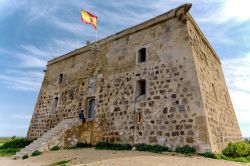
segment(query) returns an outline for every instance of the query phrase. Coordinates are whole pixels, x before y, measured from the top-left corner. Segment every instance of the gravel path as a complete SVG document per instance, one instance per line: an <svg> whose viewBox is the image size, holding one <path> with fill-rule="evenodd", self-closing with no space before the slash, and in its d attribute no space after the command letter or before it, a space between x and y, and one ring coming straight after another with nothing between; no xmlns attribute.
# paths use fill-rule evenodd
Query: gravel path
<svg viewBox="0 0 250 166"><path fill-rule="evenodd" d="M228 161L211 159L200 157L186 157L178 155L172 154L158 154L145 152L131 151L110 151L90 149L83 149L79 150L63 150L52 152L44 152L41 156L33 157L23 160L14 160L10 157L0 157L0 165L3 166L46 166L52 163L64 160L71 160L69 165L75 165L80 166L85 165L94 166L98 166L102 165L107 166L133 166L137 165L150 166L242 166L243 164Z"/></svg>

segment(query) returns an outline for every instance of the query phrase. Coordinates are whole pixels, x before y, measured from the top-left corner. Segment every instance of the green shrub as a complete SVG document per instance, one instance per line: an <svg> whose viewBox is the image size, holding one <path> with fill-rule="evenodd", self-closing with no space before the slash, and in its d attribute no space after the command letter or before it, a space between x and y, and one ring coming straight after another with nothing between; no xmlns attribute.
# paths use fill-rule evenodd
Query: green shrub
<svg viewBox="0 0 250 166"><path fill-rule="evenodd" d="M178 147L177 147L175 151L178 153L187 154L192 154L196 152L194 151L196 151L194 147L190 147L189 145L184 145L186 146Z"/></svg>
<svg viewBox="0 0 250 166"><path fill-rule="evenodd" d="M17 148L8 148L6 149L0 149L0 156L9 156L13 155L21 149Z"/></svg>
<svg viewBox="0 0 250 166"><path fill-rule="evenodd" d="M222 154L216 154L216 159L220 159L233 161L240 162L249 163L250 161L250 156L244 157L235 157L237 158L233 157L228 157Z"/></svg>
<svg viewBox="0 0 250 166"><path fill-rule="evenodd" d="M198 154L207 158L211 158L216 159L216 154L215 154L211 152L207 152L203 153Z"/></svg>
<svg viewBox="0 0 250 166"><path fill-rule="evenodd" d="M0 138L0 147L5 143L9 141L9 138Z"/></svg>
<svg viewBox="0 0 250 166"><path fill-rule="evenodd" d="M32 152L31 156L37 156L42 154L43 153L37 150L33 152Z"/></svg>
<svg viewBox="0 0 250 166"><path fill-rule="evenodd" d="M76 145L68 147L65 147L65 149L74 149L83 148L87 148L94 147L90 144L84 143L77 143Z"/></svg>
<svg viewBox="0 0 250 166"><path fill-rule="evenodd" d="M138 151L145 151L159 153L164 151L168 151L171 150L167 147L159 145L152 145L142 144L139 144L135 145L135 146Z"/></svg>
<svg viewBox="0 0 250 166"><path fill-rule="evenodd" d="M26 138L18 138L16 139L12 139L5 143L1 146L0 145L0 149L15 148L23 148L28 145L33 141Z"/></svg>
<svg viewBox="0 0 250 166"><path fill-rule="evenodd" d="M228 157L243 157L250 156L250 144L248 142L244 141L240 142L234 143L229 143L227 147L223 149L222 154Z"/></svg>
<svg viewBox="0 0 250 166"><path fill-rule="evenodd" d="M159 145L152 145L152 146L151 150L148 151L153 152L159 152L170 151L170 149L168 147Z"/></svg>
<svg viewBox="0 0 250 166"><path fill-rule="evenodd" d="M2 149L1 151L5 153L13 154L19 151L21 149L10 148L6 148L8 149Z"/></svg>
<svg viewBox="0 0 250 166"><path fill-rule="evenodd" d="M59 146L55 146L50 149L52 151L56 151L60 150L60 147Z"/></svg>
<svg viewBox="0 0 250 166"><path fill-rule="evenodd" d="M78 148L74 145L75 146L70 146L63 148L67 150L73 149L77 149Z"/></svg>
<svg viewBox="0 0 250 166"><path fill-rule="evenodd" d="M131 150L132 148L133 147L129 144L114 144L106 142L100 142L95 145L96 149L107 150ZM135 145L135 146L138 151L145 151L159 153L165 151L169 151L169 148L164 146L158 145L152 145L142 144L139 144Z"/></svg>
<svg viewBox="0 0 250 166"><path fill-rule="evenodd" d="M105 150L131 150L132 148L133 147L129 144L113 144L106 142L100 142L96 144L95 147L96 149Z"/></svg>
<svg viewBox="0 0 250 166"><path fill-rule="evenodd" d="M228 160L227 156L226 156L222 154L218 153L217 155L216 153L216 159Z"/></svg>
<svg viewBox="0 0 250 166"><path fill-rule="evenodd" d="M77 148L89 148L93 146L91 144L83 143L78 143L74 146Z"/></svg>
<svg viewBox="0 0 250 166"><path fill-rule="evenodd" d="M28 155L25 155L21 158L23 159L27 159L28 157Z"/></svg>

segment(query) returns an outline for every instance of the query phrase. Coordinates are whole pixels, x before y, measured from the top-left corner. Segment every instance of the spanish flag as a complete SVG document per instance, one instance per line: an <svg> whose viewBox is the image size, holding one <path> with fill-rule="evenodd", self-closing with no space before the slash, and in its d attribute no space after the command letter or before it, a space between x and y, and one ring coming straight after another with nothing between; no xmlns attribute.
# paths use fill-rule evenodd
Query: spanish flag
<svg viewBox="0 0 250 166"><path fill-rule="evenodd" d="M91 24L96 30L97 26L97 16L95 16L92 14L84 10L81 10L81 19L84 23L89 24Z"/></svg>

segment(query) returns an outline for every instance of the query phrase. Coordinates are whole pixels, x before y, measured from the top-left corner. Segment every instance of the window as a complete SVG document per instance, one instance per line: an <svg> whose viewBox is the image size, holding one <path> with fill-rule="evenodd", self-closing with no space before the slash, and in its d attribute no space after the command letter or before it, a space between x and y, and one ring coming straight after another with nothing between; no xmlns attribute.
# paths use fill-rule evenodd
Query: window
<svg viewBox="0 0 250 166"><path fill-rule="evenodd" d="M146 48L141 48L138 52L138 63L146 62Z"/></svg>
<svg viewBox="0 0 250 166"><path fill-rule="evenodd" d="M52 110L52 112L55 112L57 107L59 98L57 97L55 97L53 101Z"/></svg>
<svg viewBox="0 0 250 166"><path fill-rule="evenodd" d="M63 82L63 78L64 74L62 72L59 76L58 81L59 85L60 84Z"/></svg>
<svg viewBox="0 0 250 166"><path fill-rule="evenodd" d="M88 119L93 119L94 117L94 111L95 103L95 99L90 99L88 102Z"/></svg>
<svg viewBox="0 0 250 166"><path fill-rule="evenodd" d="M139 80L137 83L137 96L145 95L146 93L146 81L144 80Z"/></svg>

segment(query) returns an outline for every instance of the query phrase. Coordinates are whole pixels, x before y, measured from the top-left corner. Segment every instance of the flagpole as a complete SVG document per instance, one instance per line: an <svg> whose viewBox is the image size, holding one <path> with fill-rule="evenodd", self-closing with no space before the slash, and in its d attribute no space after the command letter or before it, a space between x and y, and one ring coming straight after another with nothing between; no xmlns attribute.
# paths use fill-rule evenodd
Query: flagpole
<svg viewBox="0 0 250 166"><path fill-rule="evenodd" d="M96 30L96 43L97 41L97 28Z"/></svg>

